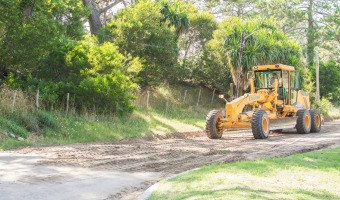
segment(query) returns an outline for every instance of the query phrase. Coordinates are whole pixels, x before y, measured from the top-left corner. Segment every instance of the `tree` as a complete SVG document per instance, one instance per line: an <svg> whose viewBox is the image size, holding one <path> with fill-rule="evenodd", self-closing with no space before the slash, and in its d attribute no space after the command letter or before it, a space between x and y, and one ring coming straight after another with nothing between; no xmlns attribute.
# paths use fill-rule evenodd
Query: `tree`
<svg viewBox="0 0 340 200"><path fill-rule="evenodd" d="M324 98L326 98L335 103L339 102L340 100L340 85L338 80L340 80L340 64L333 60L330 60L326 62L320 62L320 72L319 70L320 76L320 96ZM310 72L310 76L311 76L313 81L315 81L315 68L313 65Z"/></svg>
<svg viewBox="0 0 340 200"><path fill-rule="evenodd" d="M259 1L260 0L206 0L208 7L212 10L211 12L220 19L227 19L228 17L232 17L234 16L246 19L247 18L254 16L259 13L258 12L257 5Z"/></svg>
<svg viewBox="0 0 340 200"><path fill-rule="evenodd" d="M269 1L263 1L259 6L265 16L272 17L279 21L282 30L299 41L305 48L308 66L314 65L315 55L315 47L320 47L327 48L327 41L330 40L339 44L338 40L335 39L339 36L339 6L336 0L300 0L296 1L276 0L271 0Z"/></svg>
<svg viewBox="0 0 340 200"><path fill-rule="evenodd" d="M71 38L78 39L82 37L83 33L83 24L82 19L85 13L85 11L78 0L59 1L55 0L50 1L16 0L6 0L1 2L0 13L1 24L2 28L1 43L0 57L2 70L8 72L12 72L18 76L26 77L30 74L34 76L43 68L48 66L44 66L44 60L50 52L55 50L64 38Z"/></svg>
<svg viewBox="0 0 340 200"><path fill-rule="evenodd" d="M205 47L206 43L212 38L212 34L213 32L217 27L217 23L214 18L210 13L206 12L198 13L199 12L189 13L190 27L187 32L184 33L180 41L184 47L184 54L183 56L185 60L187 56L188 55L190 50L195 53L191 53L193 54L200 54ZM193 56L195 55L190 55Z"/></svg>
<svg viewBox="0 0 340 200"><path fill-rule="evenodd" d="M180 53L181 69L180 78L183 80L189 80L195 82L200 82L209 85L210 81L205 74L203 69L203 65L205 62L204 57L206 49L206 44L212 39L213 31L217 29L217 23L214 18L210 13L206 12L199 13L197 10L193 10L193 11L189 13L190 26L188 30L180 37L179 42Z"/></svg>
<svg viewBox="0 0 340 200"><path fill-rule="evenodd" d="M218 29L214 32L213 39L208 44L210 52L210 56L217 61L218 65L216 66L210 66L216 68L228 68L233 80L234 84L237 85L237 92L239 97L247 87L246 73L253 66L267 64L283 63L289 65L297 66L299 62L300 49L298 44L288 39L280 30L275 27L275 21L271 20L258 19L248 20L243 20L239 18L232 18L221 23Z"/></svg>
<svg viewBox="0 0 340 200"><path fill-rule="evenodd" d="M177 13L175 9L172 8L172 4L166 4L162 2L155 3L151 1L141 1L140 3L134 4L123 10L115 16L114 20L105 27L101 33L104 41L111 41L117 45L122 53L128 53L135 57L140 57L143 61L143 68L139 75L140 79L139 83L142 85L156 85L161 82L176 79L177 75L177 66L178 50L177 43L179 34L183 28L182 25L187 26L181 22L185 21L186 16L180 12L180 8ZM165 5L170 6L165 10L164 11Z"/></svg>

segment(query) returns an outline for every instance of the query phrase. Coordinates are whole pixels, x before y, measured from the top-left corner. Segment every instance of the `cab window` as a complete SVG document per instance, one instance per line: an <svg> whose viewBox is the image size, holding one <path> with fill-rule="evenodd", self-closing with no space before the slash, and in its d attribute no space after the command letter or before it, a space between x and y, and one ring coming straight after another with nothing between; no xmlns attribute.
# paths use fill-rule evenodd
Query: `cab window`
<svg viewBox="0 0 340 200"><path fill-rule="evenodd" d="M275 77L278 79L279 83L279 87L282 87L282 74L280 70L274 71L270 70L272 71L259 71L255 72L255 88L258 89L272 89L274 83Z"/></svg>

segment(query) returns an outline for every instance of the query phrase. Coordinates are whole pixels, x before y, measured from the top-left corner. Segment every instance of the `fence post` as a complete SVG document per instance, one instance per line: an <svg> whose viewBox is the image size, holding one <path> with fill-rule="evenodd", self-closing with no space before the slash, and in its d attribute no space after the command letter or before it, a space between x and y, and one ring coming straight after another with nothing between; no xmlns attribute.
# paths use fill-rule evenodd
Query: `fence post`
<svg viewBox="0 0 340 200"><path fill-rule="evenodd" d="M199 103L201 95L201 88L200 88L197 102L197 108L199 105Z"/></svg>
<svg viewBox="0 0 340 200"><path fill-rule="evenodd" d="M212 97L211 104L213 104L215 93L216 89L214 88Z"/></svg>
<svg viewBox="0 0 340 200"><path fill-rule="evenodd" d="M36 97L36 108L38 111L39 107L39 96L40 92L38 87Z"/></svg>
<svg viewBox="0 0 340 200"><path fill-rule="evenodd" d="M13 99L12 104L11 113L15 112L14 111L15 102L17 93L17 90L15 90L13 95Z"/></svg>
<svg viewBox="0 0 340 200"><path fill-rule="evenodd" d="M149 108L149 103L150 91L148 89L147 94L147 103L146 101L147 105L147 108Z"/></svg>
<svg viewBox="0 0 340 200"><path fill-rule="evenodd" d="M68 92L67 95L67 101L66 110L66 114L68 114L69 110L69 98L70 96Z"/></svg>
<svg viewBox="0 0 340 200"><path fill-rule="evenodd" d="M166 104L166 114L168 111L168 104L169 104L167 99Z"/></svg>
<svg viewBox="0 0 340 200"><path fill-rule="evenodd" d="M185 90L184 98L183 99L183 103L185 103L186 98L187 94L187 90Z"/></svg>
<svg viewBox="0 0 340 200"><path fill-rule="evenodd" d="M75 102L75 95L74 93L73 100L73 106L72 104L73 109L73 113L74 115L76 111Z"/></svg>

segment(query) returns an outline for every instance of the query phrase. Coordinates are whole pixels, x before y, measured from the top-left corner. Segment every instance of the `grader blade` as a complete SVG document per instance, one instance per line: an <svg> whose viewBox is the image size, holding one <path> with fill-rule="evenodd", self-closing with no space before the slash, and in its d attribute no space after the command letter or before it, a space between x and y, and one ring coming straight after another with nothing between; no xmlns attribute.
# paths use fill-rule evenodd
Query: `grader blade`
<svg viewBox="0 0 340 200"><path fill-rule="evenodd" d="M297 121L297 117L286 117L288 118L271 119L269 125L269 130L275 130L286 129L295 128L296 123Z"/></svg>

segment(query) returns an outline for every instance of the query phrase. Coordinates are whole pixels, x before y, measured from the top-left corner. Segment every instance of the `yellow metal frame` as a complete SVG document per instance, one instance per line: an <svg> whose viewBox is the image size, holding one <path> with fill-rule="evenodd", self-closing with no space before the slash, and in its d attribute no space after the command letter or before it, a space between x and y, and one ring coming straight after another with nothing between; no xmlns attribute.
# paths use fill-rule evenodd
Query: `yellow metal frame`
<svg viewBox="0 0 340 200"><path fill-rule="evenodd" d="M251 121L253 112L242 113L245 106L250 104L253 108L253 110L258 109L265 110L267 113L269 119L275 119L284 118L288 116L295 116L297 111L302 108L309 109L310 107L309 96L301 90L296 91L294 96L295 98L297 94L297 100L295 105L290 105L290 100L291 82L290 77L292 71L296 71L294 67L281 64L277 64L273 65L254 66L252 71L275 70L286 70L289 72L288 77L288 94L289 104L283 106L283 101L281 100L278 101L278 79L275 79L274 84L273 90L269 89L261 89L255 92L255 85L253 77L249 78L250 89L250 93L239 97L230 102L226 102L225 110L227 115L222 120L223 122L219 124L220 127L227 128L244 128L251 127ZM276 108L281 105L280 109Z"/></svg>
<svg viewBox="0 0 340 200"><path fill-rule="evenodd" d="M273 65L267 65L255 66L253 67L253 71L271 70L282 70L293 71L296 69L292 66L291 66L280 64L277 64Z"/></svg>

